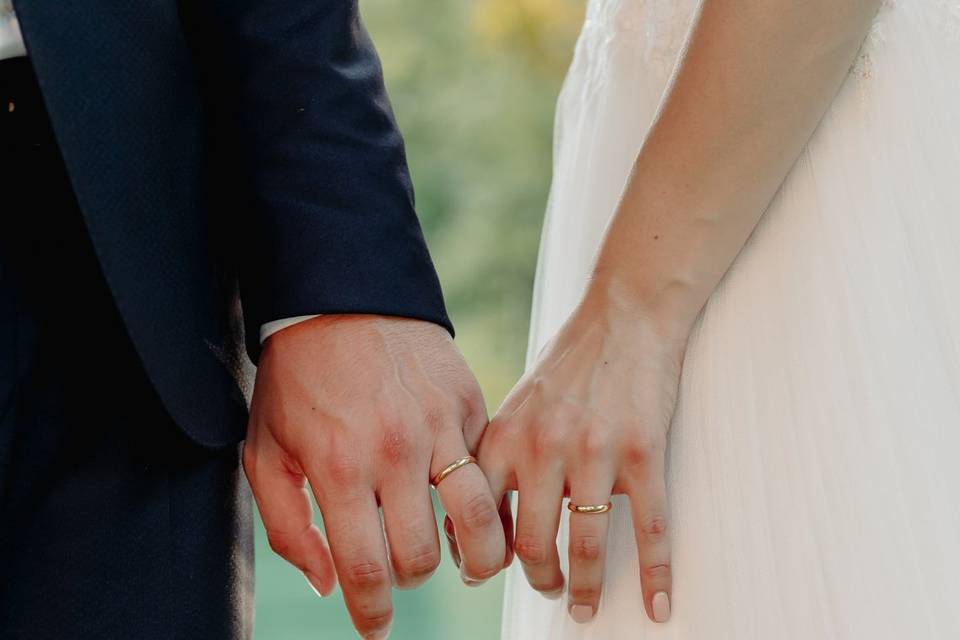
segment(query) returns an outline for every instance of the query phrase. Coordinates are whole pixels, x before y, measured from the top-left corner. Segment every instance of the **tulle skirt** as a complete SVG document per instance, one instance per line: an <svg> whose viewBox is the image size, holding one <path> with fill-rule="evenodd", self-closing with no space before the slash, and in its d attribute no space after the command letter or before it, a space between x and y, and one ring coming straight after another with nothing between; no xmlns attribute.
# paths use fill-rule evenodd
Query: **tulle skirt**
<svg viewBox="0 0 960 640"><path fill-rule="evenodd" d="M960 109L960 1L900 0L884 5L841 90L759 224L697 319L688 348L668 447L667 481L674 578L671 621L656 625L644 613L628 501L618 497L612 512L604 593L596 619L583 626L571 621L565 599L549 601L529 588L517 563L508 574L502 636L509 640L607 640L620 638L686 640L856 640L960 638ZM580 296L600 239L661 97L696 8L694 0L592 0L557 107L554 176L540 252L528 362L558 329ZM558 540L566 572L566 516Z"/></svg>

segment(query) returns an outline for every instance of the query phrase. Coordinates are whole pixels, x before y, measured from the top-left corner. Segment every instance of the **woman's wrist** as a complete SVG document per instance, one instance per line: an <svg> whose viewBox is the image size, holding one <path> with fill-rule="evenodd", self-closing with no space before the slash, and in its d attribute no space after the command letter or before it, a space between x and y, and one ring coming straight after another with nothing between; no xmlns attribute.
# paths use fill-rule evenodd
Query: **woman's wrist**
<svg viewBox="0 0 960 640"><path fill-rule="evenodd" d="M696 318L703 305L702 301L698 303L695 291L686 284L679 282L663 287L656 291L646 290L636 283L615 274L604 273L598 270L594 272L581 304L581 312L589 315L600 314L606 317L609 321L627 326L641 323L654 332L662 339L683 349Z"/></svg>

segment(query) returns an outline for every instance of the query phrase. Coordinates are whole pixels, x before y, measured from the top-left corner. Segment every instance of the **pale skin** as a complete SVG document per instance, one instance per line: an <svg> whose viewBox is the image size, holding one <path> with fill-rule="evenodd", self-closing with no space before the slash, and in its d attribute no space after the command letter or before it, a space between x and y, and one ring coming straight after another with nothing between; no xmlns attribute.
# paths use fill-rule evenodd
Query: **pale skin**
<svg viewBox="0 0 960 640"><path fill-rule="evenodd" d="M361 638L387 638L393 617L391 587L412 588L424 582L440 563L440 549L430 492L430 479L453 461L475 451L488 417L478 384L444 328L425 321L370 315L327 315L302 322L268 337L259 361L243 462L273 550L303 572L318 594L329 595L339 580L349 613ZM473 585L497 573L509 560L503 526L487 480L477 465L470 464L451 475L438 486L439 499L460 533L463 580ZM322 513L327 538L312 522L311 490Z"/></svg>
<svg viewBox="0 0 960 640"><path fill-rule="evenodd" d="M569 549L557 550L556 541L563 495L578 504L605 504L614 493L629 496L636 534L643 605L651 620L664 623L678 603L672 602L670 521L664 475L667 435L675 406L688 335L699 312L755 226L837 92L880 4L879 0L704 0L669 88L634 165L613 220L598 253L592 277L580 304L506 399L481 440L479 459L498 500L506 491L518 490L519 502L514 549L533 588L553 598L567 588L571 617L585 624L596 614L600 601L609 515L570 513ZM561 574L559 552L569 554L569 577Z"/></svg>

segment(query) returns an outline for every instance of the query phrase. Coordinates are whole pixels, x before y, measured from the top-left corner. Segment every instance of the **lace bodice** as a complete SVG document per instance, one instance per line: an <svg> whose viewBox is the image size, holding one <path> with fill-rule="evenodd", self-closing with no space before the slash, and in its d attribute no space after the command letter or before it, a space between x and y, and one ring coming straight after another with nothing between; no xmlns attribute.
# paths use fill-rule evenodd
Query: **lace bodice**
<svg viewBox="0 0 960 640"><path fill-rule="evenodd" d="M664 76L671 72L678 58L700 0L590 0L587 8L586 19L578 48L590 48L597 59L602 61L604 48L616 42L634 41L646 72ZM941 29L950 38L960 39L960 0L883 0L853 66L854 71L865 78L871 75L871 51L891 37L889 24L898 13L910 14L910 18L931 22L931 28Z"/></svg>
<svg viewBox="0 0 960 640"><path fill-rule="evenodd" d="M579 48L589 47L597 50L616 42L631 40L635 45L639 45L641 58L647 70L667 74L672 70L684 41L699 0L589 0Z"/></svg>

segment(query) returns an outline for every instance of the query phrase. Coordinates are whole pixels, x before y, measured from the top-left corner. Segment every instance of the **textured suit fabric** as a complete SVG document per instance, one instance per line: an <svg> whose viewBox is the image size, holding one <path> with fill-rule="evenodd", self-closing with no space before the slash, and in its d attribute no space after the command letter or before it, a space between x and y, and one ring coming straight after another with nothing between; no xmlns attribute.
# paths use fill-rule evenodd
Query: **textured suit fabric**
<svg viewBox="0 0 960 640"><path fill-rule="evenodd" d="M141 364L97 262L27 61L0 61L0 185L3 231L0 235L0 638L7 640L245 638L250 636L252 604L251 502L240 467L238 445L209 450L188 439L166 411Z"/></svg>
<svg viewBox="0 0 960 640"><path fill-rule="evenodd" d="M317 313L378 313L428 319L452 330L416 217L403 148L383 87L379 61L359 19L355 0L201 0L194 2L89 0L83 3L35 0L16 4L20 24L86 224L118 307L149 375L169 412L196 442L218 447L241 439L245 409L241 390L244 330L248 355L255 361L259 354L258 327L267 320Z"/></svg>

